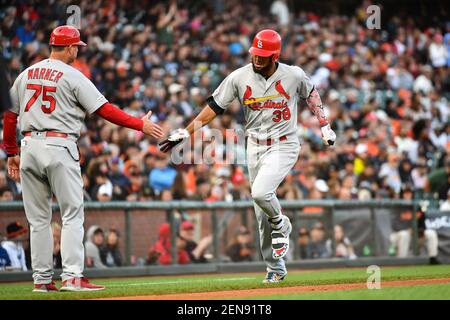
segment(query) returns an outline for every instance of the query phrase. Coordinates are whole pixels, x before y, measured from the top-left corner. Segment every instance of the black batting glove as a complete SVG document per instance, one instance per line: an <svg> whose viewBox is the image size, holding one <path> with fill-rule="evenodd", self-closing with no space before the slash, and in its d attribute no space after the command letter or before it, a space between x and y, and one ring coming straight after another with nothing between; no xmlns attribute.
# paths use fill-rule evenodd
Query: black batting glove
<svg viewBox="0 0 450 320"><path fill-rule="evenodd" d="M177 145L183 142L187 141L187 140L190 136L190 135L187 130L183 129L178 129L171 135L165 140L161 142L158 144L159 148L159 150L165 153L171 150Z"/></svg>

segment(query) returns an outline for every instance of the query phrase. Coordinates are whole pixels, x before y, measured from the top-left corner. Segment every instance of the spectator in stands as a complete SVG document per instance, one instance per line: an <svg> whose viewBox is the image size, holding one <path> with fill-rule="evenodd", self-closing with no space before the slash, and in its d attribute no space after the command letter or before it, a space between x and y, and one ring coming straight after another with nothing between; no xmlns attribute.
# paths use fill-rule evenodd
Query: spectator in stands
<svg viewBox="0 0 450 320"><path fill-rule="evenodd" d="M393 232L390 236L391 245L396 251L396 256L402 258L408 256L412 240L412 218L413 212L407 210L401 212L397 215L393 215L392 226ZM440 262L437 257L438 253L438 237L437 232L433 229L427 229L425 223L425 213L420 207L416 214L418 230L419 244L421 247L425 243L430 264L439 264ZM404 185L400 194L401 199L412 200L414 195L412 185Z"/></svg>
<svg viewBox="0 0 450 320"><path fill-rule="evenodd" d="M149 152L145 154L143 164L143 169L142 173L143 175L148 177L155 166L156 158L156 150L152 151L154 152Z"/></svg>
<svg viewBox="0 0 450 320"><path fill-rule="evenodd" d="M188 252L191 263L202 263L207 262L206 256L206 252L212 241L212 235L207 235L209 236L202 238L197 244L194 240L195 225L189 220L186 220L181 223L180 227L179 236L182 239L186 242L185 249Z"/></svg>
<svg viewBox="0 0 450 320"><path fill-rule="evenodd" d="M118 267L122 266L123 262L122 255L119 248L119 232L115 229L111 229L106 233L106 237L105 245L101 247L100 252L101 259L103 264L108 267Z"/></svg>
<svg viewBox="0 0 450 320"><path fill-rule="evenodd" d="M233 174L232 172L231 181L234 187L232 191L233 202L235 200L250 200L251 196L249 182L246 177L244 173L242 168L238 166L235 166ZM289 192L288 190L287 193Z"/></svg>
<svg viewBox="0 0 450 320"><path fill-rule="evenodd" d="M440 205L440 211L450 211L450 188L447 193L447 197L446 201L442 202Z"/></svg>
<svg viewBox="0 0 450 320"><path fill-rule="evenodd" d="M13 201L14 199L13 193L11 189L7 186L3 186L5 187L0 188L0 201Z"/></svg>
<svg viewBox="0 0 450 320"><path fill-rule="evenodd" d="M310 232L311 243L310 241L311 252L311 256L313 259L324 258L328 258L331 256L331 252L329 252L326 246L325 241L325 230L324 225L320 222L316 222Z"/></svg>
<svg viewBox="0 0 450 320"><path fill-rule="evenodd" d="M62 269L62 260L60 248L61 248L61 226L60 224L56 222L52 222L51 226L53 238L53 268L56 269Z"/></svg>
<svg viewBox="0 0 450 320"><path fill-rule="evenodd" d="M431 80L432 76L432 70L431 66L427 65L426 65L422 67L421 71L422 71L420 75L414 80L413 90L417 93L428 94L432 91L434 90L434 88Z"/></svg>
<svg viewBox="0 0 450 320"><path fill-rule="evenodd" d="M173 167L169 166L169 157L158 152L155 167L151 172L149 176L149 184L152 189L158 194L165 189L170 189L172 186L176 176L177 172Z"/></svg>
<svg viewBox="0 0 450 320"><path fill-rule="evenodd" d="M310 235L309 231L306 228L302 227L299 231L297 245L298 243L298 255L300 259L313 259Z"/></svg>
<svg viewBox="0 0 450 320"><path fill-rule="evenodd" d="M111 201L113 197L113 191L114 187L111 182L107 179L106 178L105 183L104 183L99 186L98 189L96 197L97 200L102 202Z"/></svg>
<svg viewBox="0 0 450 320"><path fill-rule="evenodd" d="M14 196L18 191L14 181L13 181L9 178L7 176L5 171L0 171L0 190L2 190L2 194L1 192L2 197L1 201L10 201L14 200Z"/></svg>
<svg viewBox="0 0 450 320"><path fill-rule="evenodd" d="M166 223L162 223L159 228L159 237L156 243L150 247L147 259L147 264L155 264L168 265L172 263L171 245L170 232L170 224ZM176 240L177 258L177 264L186 264L190 263L189 253L185 250L186 246L186 241L177 236Z"/></svg>
<svg viewBox="0 0 450 320"><path fill-rule="evenodd" d="M104 244L104 232L102 228L96 225L92 225L88 230L86 234L85 250L86 258L86 266L96 268L106 268L107 266L103 264L100 253L103 248Z"/></svg>
<svg viewBox="0 0 450 320"><path fill-rule="evenodd" d="M23 271L27 271L26 260L24 248L24 243L26 240L25 236L29 231L19 222L12 222L7 226L6 231L6 240L1 243L1 245L7 252L11 263L10 266L15 269Z"/></svg>
<svg viewBox="0 0 450 320"><path fill-rule="evenodd" d="M0 271L5 270L6 268L11 266L11 261L9 258L8 252L0 245Z"/></svg>
<svg viewBox="0 0 450 320"><path fill-rule="evenodd" d="M412 176L413 165L410 159L406 158L406 159L401 160L399 166L399 173L401 184L411 184L413 183Z"/></svg>
<svg viewBox="0 0 450 320"><path fill-rule="evenodd" d="M343 229L341 225L334 225L335 250L332 249L333 244L331 239L328 239L326 243L327 251L330 252L335 252L331 254L334 257L344 258L351 259L356 259L357 257L354 252L353 246L350 240L346 237Z"/></svg>
<svg viewBox="0 0 450 320"><path fill-rule="evenodd" d="M308 181L304 181L308 184L311 183L311 186L308 191L308 198L310 199L317 200L324 199L328 192L329 192L329 188L326 182L322 179L318 179L313 182L311 181L313 180ZM315 207L310 207L308 206L303 208L303 212L310 214L316 214L321 213L323 212L323 208L319 206ZM304 188L307 188L306 184Z"/></svg>
<svg viewBox="0 0 450 320"><path fill-rule="evenodd" d="M8 253L3 247L0 242L0 271L5 270L6 268L11 266L11 261L9 257ZM0 241L3 239L3 236L0 232Z"/></svg>
<svg viewBox="0 0 450 320"><path fill-rule="evenodd" d="M380 168L379 177L385 179L386 185L393 189L395 193L399 193L401 186L401 179L399 171L399 157L394 151L390 151L388 155L388 162L384 163Z"/></svg>
<svg viewBox="0 0 450 320"><path fill-rule="evenodd" d="M85 173L82 174L83 186L83 197L85 201L92 201L92 198L88 191L90 188L90 181L88 175Z"/></svg>
<svg viewBox="0 0 450 320"><path fill-rule="evenodd" d="M416 164L414 169L411 172L412 184L414 189L417 190L423 191L425 188L428 172L428 167L426 163L426 158L420 157L422 158L419 158Z"/></svg>
<svg viewBox="0 0 450 320"><path fill-rule="evenodd" d="M433 42L430 44L429 49L429 57L434 68L438 68L445 67L447 64L447 60L449 56L449 53L446 46L443 42L443 37L441 33L437 32L434 36L433 38Z"/></svg>
<svg viewBox="0 0 450 320"><path fill-rule="evenodd" d="M185 176L183 172L178 172L176 176L173 184L171 189L171 193L174 200L180 200L188 198L188 194L185 181Z"/></svg>
<svg viewBox="0 0 450 320"><path fill-rule="evenodd" d="M120 167L120 159L116 156L111 158L110 164L110 168L109 179L113 187L113 200L126 200L127 195L131 192L131 184L130 180L122 171Z"/></svg>
<svg viewBox="0 0 450 320"><path fill-rule="evenodd" d="M450 154L447 154L444 161L444 167L436 169L429 174L427 181L425 185L425 191L437 196L441 199L447 199L447 193L450 188Z"/></svg>
<svg viewBox="0 0 450 320"><path fill-rule="evenodd" d="M230 246L226 250L226 255L234 262L244 262L253 260L253 256L255 252L255 247L252 240L250 232L247 227L241 225L236 232L234 240Z"/></svg>

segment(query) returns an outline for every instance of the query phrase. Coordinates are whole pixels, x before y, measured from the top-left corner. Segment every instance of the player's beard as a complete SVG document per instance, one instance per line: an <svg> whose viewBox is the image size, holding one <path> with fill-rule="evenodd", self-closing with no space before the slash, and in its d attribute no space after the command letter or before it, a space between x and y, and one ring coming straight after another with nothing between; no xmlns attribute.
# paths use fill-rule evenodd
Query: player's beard
<svg viewBox="0 0 450 320"><path fill-rule="evenodd" d="M253 70L254 72L259 74L263 76L264 77L266 77L270 71L272 67L272 63L274 62L270 62L265 66L259 69L256 68L254 63L252 60L252 64Z"/></svg>

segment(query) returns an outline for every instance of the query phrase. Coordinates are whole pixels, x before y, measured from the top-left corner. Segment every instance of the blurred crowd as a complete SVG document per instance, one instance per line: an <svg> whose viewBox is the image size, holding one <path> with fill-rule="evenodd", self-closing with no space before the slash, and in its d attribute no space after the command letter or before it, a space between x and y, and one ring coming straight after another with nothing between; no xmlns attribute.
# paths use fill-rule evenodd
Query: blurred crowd
<svg viewBox="0 0 450 320"><path fill-rule="evenodd" d="M151 110L154 118L168 133L192 120L205 104L206 99L226 75L250 61L247 51L256 32L267 27L277 30L283 38L282 62L301 66L310 76L319 91L338 139L334 148L323 147L316 118L302 105L300 109L298 136L303 143L297 164L278 191L280 199L318 199L325 198L348 199L397 198L404 187L427 192L443 200L447 199L450 177L449 73L450 55L450 21L439 21L423 26L416 25L414 18L394 16L383 20L382 30L370 30L365 26L367 2L363 2L350 14L321 15L292 7L292 2L275 1L267 7L255 1L95 1L79 1L82 9L81 29L82 39L89 44L80 51L74 66L83 72L110 101L133 115L140 116ZM168 156L158 151L157 142L137 132L115 126L96 116L87 117L79 142L85 197L87 201L125 200L130 201L189 199L209 201L249 199L250 195L246 166L219 162L214 165L172 164ZM52 3L43 2L38 6L20 2L0 10L1 49L7 60L12 80L26 67L47 57L49 53L47 42L51 29L66 23L68 2L59 1ZM242 129L244 124L242 108L235 102L223 116L219 117L202 131L206 138L212 129ZM21 199L20 186L5 175L5 155L3 151L0 163L0 195L2 200ZM204 141L203 146L210 144L217 154L227 154L226 146ZM195 144L195 152L201 152L201 144Z"/></svg>

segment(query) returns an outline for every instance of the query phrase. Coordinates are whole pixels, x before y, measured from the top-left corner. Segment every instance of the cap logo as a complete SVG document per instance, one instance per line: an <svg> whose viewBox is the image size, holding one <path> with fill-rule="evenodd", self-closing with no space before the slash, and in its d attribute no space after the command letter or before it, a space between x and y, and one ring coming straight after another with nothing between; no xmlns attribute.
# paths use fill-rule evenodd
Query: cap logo
<svg viewBox="0 0 450 320"><path fill-rule="evenodd" d="M261 49L263 46L263 42L260 40L258 40L257 45L257 47Z"/></svg>

